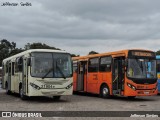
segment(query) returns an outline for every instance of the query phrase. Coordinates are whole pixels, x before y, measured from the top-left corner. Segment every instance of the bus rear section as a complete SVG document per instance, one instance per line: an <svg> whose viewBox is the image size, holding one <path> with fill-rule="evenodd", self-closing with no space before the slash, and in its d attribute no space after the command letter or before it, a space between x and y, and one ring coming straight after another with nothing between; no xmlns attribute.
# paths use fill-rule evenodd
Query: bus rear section
<svg viewBox="0 0 160 120"><path fill-rule="evenodd" d="M125 50L121 51L116 52L99 54L87 56L71 58L73 59L73 86L74 91L84 92L95 93L93 94L98 94L103 97L118 96L126 96L132 98L136 97L137 96L149 96L156 95L157 93L157 87L156 66L156 60L155 53L151 51L141 50Z"/></svg>
<svg viewBox="0 0 160 120"><path fill-rule="evenodd" d="M158 93L160 93L160 55L158 55L156 56L157 62L157 75L158 81L157 79L158 83Z"/></svg>
<svg viewBox="0 0 160 120"><path fill-rule="evenodd" d="M14 93L19 93L19 94L22 99L26 99L27 97L36 96L49 96L58 99L62 96L65 95L72 95L73 89L73 85L72 87L73 82L72 73L72 63L70 54L63 51L52 50L44 49L36 49L32 50L29 50L18 54L3 60L3 68L4 72L3 79L3 86L6 90L7 94Z"/></svg>

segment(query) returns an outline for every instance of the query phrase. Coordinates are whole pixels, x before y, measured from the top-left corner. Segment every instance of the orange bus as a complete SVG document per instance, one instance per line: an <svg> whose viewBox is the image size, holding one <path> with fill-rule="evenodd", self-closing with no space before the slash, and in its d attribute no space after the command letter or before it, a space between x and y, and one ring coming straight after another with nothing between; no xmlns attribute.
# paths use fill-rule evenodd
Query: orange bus
<svg viewBox="0 0 160 120"><path fill-rule="evenodd" d="M133 98L137 96L146 96L157 95L158 90L157 89L157 85L156 64L156 56L154 52L153 51L145 50L137 50L133 49L131 50L125 50L113 52L97 54L85 56L75 57L72 58L73 62L73 78L74 82L73 85L74 91L85 92L91 93L98 94L102 97L105 98L112 96L126 96L130 98Z"/></svg>

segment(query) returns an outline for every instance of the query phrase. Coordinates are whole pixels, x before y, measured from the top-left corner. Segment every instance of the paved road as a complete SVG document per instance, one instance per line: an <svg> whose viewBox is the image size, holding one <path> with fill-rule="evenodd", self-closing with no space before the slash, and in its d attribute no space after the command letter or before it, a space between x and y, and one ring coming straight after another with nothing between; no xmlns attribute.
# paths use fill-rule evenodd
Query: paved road
<svg viewBox="0 0 160 120"><path fill-rule="evenodd" d="M5 90L1 89L0 90L0 111L47 111L145 111L160 111L160 95L156 96L148 97L138 97L133 100L130 100L124 97L116 97L109 99L104 99L100 98L96 95L92 95L88 94L88 95L81 94L77 94L70 96L64 96L58 101L54 101L53 99L45 97L33 97L26 101L22 101L19 97L18 95L6 95ZM93 119L91 118L86 118L89 119ZM55 119L59 119L61 118L57 118Z"/></svg>

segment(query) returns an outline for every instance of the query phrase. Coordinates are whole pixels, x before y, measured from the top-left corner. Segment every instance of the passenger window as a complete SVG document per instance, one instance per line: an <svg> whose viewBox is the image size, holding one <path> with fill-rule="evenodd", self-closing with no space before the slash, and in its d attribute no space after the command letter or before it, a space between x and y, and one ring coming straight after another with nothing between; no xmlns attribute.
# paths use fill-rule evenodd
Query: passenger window
<svg viewBox="0 0 160 120"><path fill-rule="evenodd" d="M157 60L157 72L160 72L160 60Z"/></svg>
<svg viewBox="0 0 160 120"><path fill-rule="evenodd" d="M73 72L76 72L77 74L77 63L73 63Z"/></svg>
<svg viewBox="0 0 160 120"><path fill-rule="evenodd" d="M6 63L6 73L8 73L8 63Z"/></svg>
<svg viewBox="0 0 160 120"><path fill-rule="evenodd" d="M88 72L98 72L99 66L99 58L92 58L94 59L90 59L88 65Z"/></svg>
<svg viewBox="0 0 160 120"><path fill-rule="evenodd" d="M101 57L100 60L100 70L99 71L103 72L107 71L111 71L111 64L112 60L111 56L106 56L108 57Z"/></svg>
<svg viewBox="0 0 160 120"><path fill-rule="evenodd" d="M18 60L17 58L18 64L17 62L18 66L18 72L22 72L23 70L23 58L21 56Z"/></svg>
<svg viewBox="0 0 160 120"><path fill-rule="evenodd" d="M14 70L15 72L14 68L14 64L16 63L12 62L12 75L14 75Z"/></svg>

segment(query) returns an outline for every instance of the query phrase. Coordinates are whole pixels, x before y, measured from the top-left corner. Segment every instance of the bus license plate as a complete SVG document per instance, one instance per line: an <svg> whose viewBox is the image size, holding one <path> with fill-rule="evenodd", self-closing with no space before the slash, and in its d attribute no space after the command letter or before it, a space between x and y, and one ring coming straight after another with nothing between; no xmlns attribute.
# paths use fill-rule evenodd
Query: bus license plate
<svg viewBox="0 0 160 120"><path fill-rule="evenodd" d="M144 94L149 94L149 92L144 92Z"/></svg>

